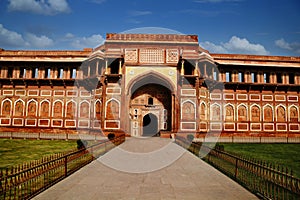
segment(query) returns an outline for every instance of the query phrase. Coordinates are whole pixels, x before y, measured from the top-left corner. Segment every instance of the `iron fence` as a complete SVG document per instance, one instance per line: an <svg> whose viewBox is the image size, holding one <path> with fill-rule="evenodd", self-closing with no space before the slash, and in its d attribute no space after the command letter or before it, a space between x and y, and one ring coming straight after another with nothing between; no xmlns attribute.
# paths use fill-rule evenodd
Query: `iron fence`
<svg viewBox="0 0 300 200"><path fill-rule="evenodd" d="M125 141L125 135L121 135L113 139L100 142L85 148L66 153L60 153L51 155L38 160L22 164L15 167L4 169L0 171L0 199L29 199L53 185L58 182L105 153Z"/></svg>
<svg viewBox="0 0 300 200"><path fill-rule="evenodd" d="M182 138L176 138L175 142L179 145L182 146L190 151L194 154L198 156L202 154L206 155L203 159L207 162L221 171L239 183L250 191L255 194L262 199L300 199L300 179L293 176L292 170L261 161L250 159L243 158L240 156L230 154L226 152L221 148L211 148L200 143L193 143L189 142Z"/></svg>

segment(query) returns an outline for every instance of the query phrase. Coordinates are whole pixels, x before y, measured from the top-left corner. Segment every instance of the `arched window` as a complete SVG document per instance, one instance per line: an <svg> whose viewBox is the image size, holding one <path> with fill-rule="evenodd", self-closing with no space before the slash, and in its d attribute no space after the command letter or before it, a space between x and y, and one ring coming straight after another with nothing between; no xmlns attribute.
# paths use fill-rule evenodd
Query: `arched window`
<svg viewBox="0 0 300 200"><path fill-rule="evenodd" d="M37 115L37 104L38 104L36 100L32 99L33 100L28 101L27 106L27 116L30 117L36 117Z"/></svg>
<svg viewBox="0 0 300 200"><path fill-rule="evenodd" d="M195 106L192 102L188 101L187 101L183 103L182 106L182 120L192 121L195 120Z"/></svg>
<svg viewBox="0 0 300 200"><path fill-rule="evenodd" d="M90 104L86 101L84 101L80 103L80 116L78 117L83 118L89 118L90 116Z"/></svg>
<svg viewBox="0 0 300 200"><path fill-rule="evenodd" d="M251 108L251 121L254 122L259 122L260 120L261 113L260 108L258 105L253 105Z"/></svg>
<svg viewBox="0 0 300 200"><path fill-rule="evenodd" d="M47 100L43 100L40 104L40 116L43 117L49 117L50 115L50 102Z"/></svg>
<svg viewBox="0 0 300 200"><path fill-rule="evenodd" d="M207 114L205 113L207 113L206 108L206 107L205 103L201 103L200 108L200 120L206 120L206 118Z"/></svg>
<svg viewBox="0 0 300 200"><path fill-rule="evenodd" d="M231 105L226 105L225 108L225 121L234 121L234 107Z"/></svg>
<svg viewBox="0 0 300 200"><path fill-rule="evenodd" d="M237 115L238 117L238 121L247 121L248 117L247 119L247 109L245 105L239 105L238 107L238 111Z"/></svg>
<svg viewBox="0 0 300 200"><path fill-rule="evenodd" d="M94 109L95 113L94 111L94 117L99 120L101 120L101 114L102 106L101 101L97 100L95 103L95 108Z"/></svg>
<svg viewBox="0 0 300 200"><path fill-rule="evenodd" d="M24 101L20 99L16 101L15 104L14 112L14 116L24 116Z"/></svg>
<svg viewBox="0 0 300 200"><path fill-rule="evenodd" d="M7 99L3 101L2 104L1 115L6 116L11 116L12 104L11 100L9 99Z"/></svg>
<svg viewBox="0 0 300 200"><path fill-rule="evenodd" d="M268 105L266 105L265 107L264 105L263 112L263 116L264 122L273 122L273 111L272 106Z"/></svg>
<svg viewBox="0 0 300 200"><path fill-rule="evenodd" d="M285 122L286 120L286 111L284 107L280 105L279 105L276 110L277 122Z"/></svg>
<svg viewBox="0 0 300 200"><path fill-rule="evenodd" d="M116 99L112 99L108 101L106 105L106 118L109 119L119 119L120 111L119 103Z"/></svg>
<svg viewBox="0 0 300 200"><path fill-rule="evenodd" d="M68 118L72 118L76 117L76 109L77 111L76 107L77 107L75 102L73 101L69 101L68 103L67 101L66 108L66 117Z"/></svg>
<svg viewBox="0 0 300 200"><path fill-rule="evenodd" d="M55 117L62 117L63 115L63 102L60 100L56 100L53 104L53 109L52 116Z"/></svg>
<svg viewBox="0 0 300 200"><path fill-rule="evenodd" d="M153 105L153 99L154 98L150 97L148 99L148 105Z"/></svg>
<svg viewBox="0 0 300 200"><path fill-rule="evenodd" d="M289 109L289 118L290 122L298 122L299 115L298 110L299 109L295 106L291 106Z"/></svg>
<svg viewBox="0 0 300 200"><path fill-rule="evenodd" d="M218 104L215 104L211 105L211 111L210 116L211 114L211 120L216 121L221 121L221 106Z"/></svg>

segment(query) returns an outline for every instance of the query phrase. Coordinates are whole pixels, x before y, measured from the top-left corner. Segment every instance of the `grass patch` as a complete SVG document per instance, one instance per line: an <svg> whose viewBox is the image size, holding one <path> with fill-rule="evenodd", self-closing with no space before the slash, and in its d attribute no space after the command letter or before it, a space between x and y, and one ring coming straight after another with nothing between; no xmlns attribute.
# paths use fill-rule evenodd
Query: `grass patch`
<svg viewBox="0 0 300 200"><path fill-rule="evenodd" d="M16 165L31 161L40 159L44 156L56 153L66 152L77 148L77 144L76 141L54 140L34 140L12 139L0 139L0 168L5 168Z"/></svg>
<svg viewBox="0 0 300 200"><path fill-rule="evenodd" d="M232 153L246 157L251 158L258 160L263 161L284 167L286 167L293 170L293 176L300 178L300 144L250 144L228 143L222 143L226 152Z"/></svg>

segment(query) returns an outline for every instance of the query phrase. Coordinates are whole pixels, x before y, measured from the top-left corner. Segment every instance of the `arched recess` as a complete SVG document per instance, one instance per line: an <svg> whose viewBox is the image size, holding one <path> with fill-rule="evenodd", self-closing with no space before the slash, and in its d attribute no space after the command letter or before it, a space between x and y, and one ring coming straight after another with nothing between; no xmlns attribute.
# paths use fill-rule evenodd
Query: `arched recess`
<svg viewBox="0 0 300 200"><path fill-rule="evenodd" d="M63 117L63 106L64 104L62 100L57 100L53 102L52 115L52 117Z"/></svg>
<svg viewBox="0 0 300 200"><path fill-rule="evenodd" d="M257 122L261 121L261 109L259 105L258 104L254 104L250 106L250 118L251 122Z"/></svg>
<svg viewBox="0 0 300 200"><path fill-rule="evenodd" d="M280 104L281 105L276 106L276 121L279 122L286 122L286 107Z"/></svg>
<svg viewBox="0 0 300 200"><path fill-rule="evenodd" d="M200 105L200 120L207 120L207 107L205 102L201 102Z"/></svg>
<svg viewBox="0 0 300 200"><path fill-rule="evenodd" d="M80 102L79 107L79 117L82 118L89 118L90 116L90 102L87 101L87 100L83 100L85 101Z"/></svg>
<svg viewBox="0 0 300 200"><path fill-rule="evenodd" d="M65 113L65 117L71 119L75 118L77 115L77 103L73 100L71 100L66 103Z"/></svg>
<svg viewBox="0 0 300 200"><path fill-rule="evenodd" d="M102 112L101 113L102 109L102 103L99 99L95 101L94 104L94 118L98 119L96 120L101 120L101 116Z"/></svg>
<svg viewBox="0 0 300 200"><path fill-rule="evenodd" d="M195 121L196 117L196 107L195 103L190 100L185 100L187 101L182 102L181 109L181 119L184 121Z"/></svg>
<svg viewBox="0 0 300 200"><path fill-rule="evenodd" d="M42 117L50 117L50 110L51 106L50 105L50 101L46 99L42 101L41 100L40 105L39 116Z"/></svg>
<svg viewBox="0 0 300 200"><path fill-rule="evenodd" d="M1 110L1 115L4 116L11 116L12 110L12 101L10 99L6 99L2 101Z"/></svg>
<svg viewBox="0 0 300 200"><path fill-rule="evenodd" d="M127 94L131 96L136 90L145 85L150 84L154 84L161 85L167 88L173 93L176 91L176 87L175 86L169 78L169 77L163 75L158 72L152 70L138 75L138 77L133 78L128 84Z"/></svg>
<svg viewBox="0 0 300 200"><path fill-rule="evenodd" d="M17 99L19 100L15 101L14 106L14 116L24 116L24 110L25 112L24 106L25 108L25 102L21 99Z"/></svg>
<svg viewBox="0 0 300 200"><path fill-rule="evenodd" d="M247 121L248 119L248 110L246 105L245 104L241 104L237 106L237 119L240 123L242 121Z"/></svg>
<svg viewBox="0 0 300 200"><path fill-rule="evenodd" d="M38 102L34 99L32 99L27 102L26 116L29 117L37 117L38 109Z"/></svg>
<svg viewBox="0 0 300 200"><path fill-rule="evenodd" d="M267 104L263 106L263 121L266 122L273 122L274 120L273 107L269 104Z"/></svg>
<svg viewBox="0 0 300 200"><path fill-rule="evenodd" d="M289 121L292 122L298 122L299 120L299 111L297 106L293 105L292 105L290 106L289 107Z"/></svg>
<svg viewBox="0 0 300 200"><path fill-rule="evenodd" d="M159 129L158 126L158 120L157 116L151 113L149 113L143 117L143 136L153 136L157 135Z"/></svg>
<svg viewBox="0 0 300 200"><path fill-rule="evenodd" d="M110 100L106 102L105 118L108 119L112 120L116 120L120 118L120 101L114 98L111 98Z"/></svg>
<svg viewBox="0 0 300 200"><path fill-rule="evenodd" d="M224 116L224 120L228 122L233 122L235 119L234 105L229 103L230 104L226 104L224 107L224 111L225 115Z"/></svg>
<svg viewBox="0 0 300 200"><path fill-rule="evenodd" d="M213 103L215 104L212 104L210 108L211 108L210 115L212 117L210 117L212 121L221 121L221 105L217 103Z"/></svg>

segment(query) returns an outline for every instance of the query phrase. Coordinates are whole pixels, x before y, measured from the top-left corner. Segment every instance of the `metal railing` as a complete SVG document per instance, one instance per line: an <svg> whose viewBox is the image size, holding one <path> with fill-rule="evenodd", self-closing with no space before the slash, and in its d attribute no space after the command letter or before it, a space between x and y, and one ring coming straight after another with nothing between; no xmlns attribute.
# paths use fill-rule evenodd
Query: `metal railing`
<svg viewBox="0 0 300 200"><path fill-rule="evenodd" d="M110 140L103 141L82 149L71 151L73 152L54 154L41 159L13 167L1 170L0 173L0 199L29 199L53 185L68 176L74 172L110 150L125 141L125 135L122 135Z"/></svg>
<svg viewBox="0 0 300 200"><path fill-rule="evenodd" d="M262 199L300 199L300 179L293 176L292 174L292 170L261 161L250 159L243 158L239 156L233 155L226 152L220 148L212 148L205 146L200 143L193 143L189 142L182 138L176 138L175 142L179 145L187 149L197 156L202 153L206 155L203 159L207 162L227 175L239 183L250 191L255 194Z"/></svg>

